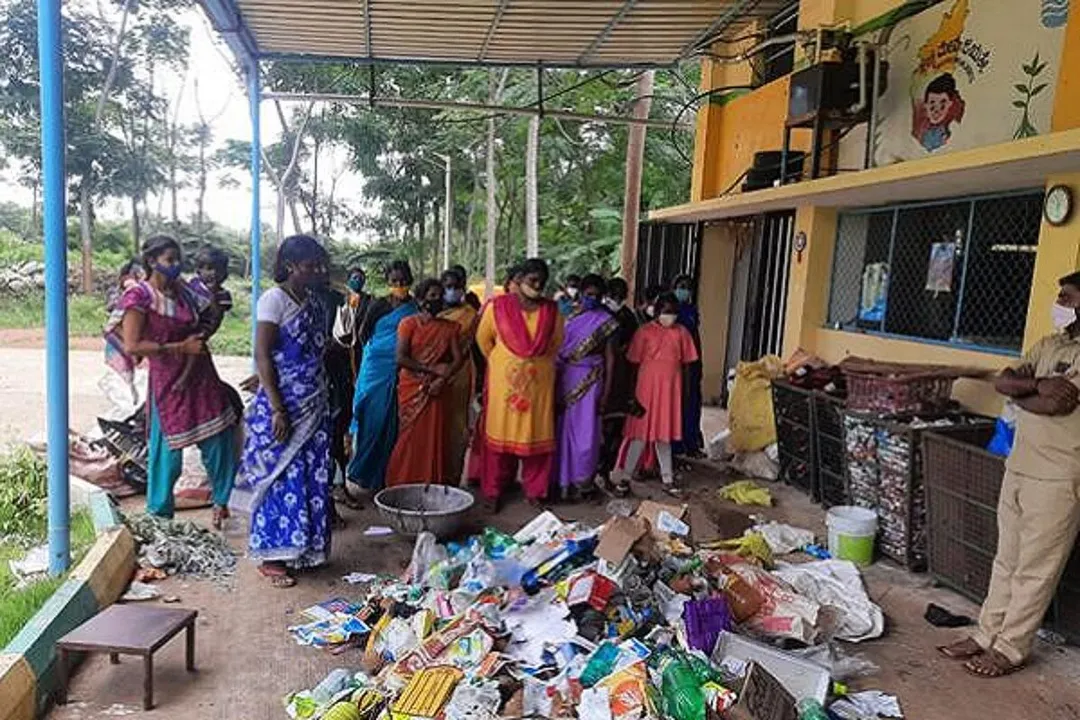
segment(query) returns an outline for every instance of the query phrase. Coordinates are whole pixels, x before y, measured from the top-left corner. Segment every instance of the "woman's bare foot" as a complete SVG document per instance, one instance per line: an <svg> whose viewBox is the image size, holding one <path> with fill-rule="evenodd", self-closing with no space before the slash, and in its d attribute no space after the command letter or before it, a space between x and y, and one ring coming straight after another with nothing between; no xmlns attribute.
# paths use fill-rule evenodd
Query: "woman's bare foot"
<svg viewBox="0 0 1080 720"><path fill-rule="evenodd" d="M989 678L999 678L1013 673L1022 668L1023 664L1015 664L997 650L992 649L969 659L963 666L968 673L978 677Z"/></svg>
<svg viewBox="0 0 1080 720"><path fill-rule="evenodd" d="M283 564L274 562L260 564L258 570L261 575L269 580L272 586L280 589L295 587L296 581L291 575L288 570Z"/></svg>
<svg viewBox="0 0 1080 720"><path fill-rule="evenodd" d="M971 637L943 646L938 646L938 651L950 659L963 660L975 657L982 654L985 650Z"/></svg>

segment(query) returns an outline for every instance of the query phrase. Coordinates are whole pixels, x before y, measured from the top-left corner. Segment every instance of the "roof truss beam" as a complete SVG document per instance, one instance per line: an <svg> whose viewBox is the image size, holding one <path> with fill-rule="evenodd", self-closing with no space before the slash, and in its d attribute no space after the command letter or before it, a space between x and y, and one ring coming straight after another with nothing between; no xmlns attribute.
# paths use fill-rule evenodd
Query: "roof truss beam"
<svg viewBox="0 0 1080 720"><path fill-rule="evenodd" d="M588 60L607 39L618 24L632 9L638 0L625 0L617 13L612 17L601 31L578 58L579 64L585 64Z"/></svg>
<svg viewBox="0 0 1080 720"><path fill-rule="evenodd" d="M499 5L497 6L495 14L488 28L488 30L477 57L477 61L484 61L486 55L491 41L495 34L509 4L510 0L499 0Z"/></svg>

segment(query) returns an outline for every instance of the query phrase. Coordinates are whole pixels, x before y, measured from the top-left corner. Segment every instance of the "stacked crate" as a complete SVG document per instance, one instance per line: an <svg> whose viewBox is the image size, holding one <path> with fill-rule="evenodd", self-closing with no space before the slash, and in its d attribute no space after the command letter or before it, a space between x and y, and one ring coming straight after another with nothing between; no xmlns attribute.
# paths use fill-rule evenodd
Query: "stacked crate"
<svg viewBox="0 0 1080 720"><path fill-rule="evenodd" d="M849 497L846 476L846 466L844 440L844 401L842 397L819 391L814 393L814 413L812 427L815 445L816 474L819 499L824 508L849 504Z"/></svg>
<svg viewBox="0 0 1080 720"><path fill-rule="evenodd" d="M818 495L815 468L815 447L813 422L814 410L813 405L814 393L782 381L774 381L772 385L773 402L780 466L779 479L784 482L803 491L817 501Z"/></svg>

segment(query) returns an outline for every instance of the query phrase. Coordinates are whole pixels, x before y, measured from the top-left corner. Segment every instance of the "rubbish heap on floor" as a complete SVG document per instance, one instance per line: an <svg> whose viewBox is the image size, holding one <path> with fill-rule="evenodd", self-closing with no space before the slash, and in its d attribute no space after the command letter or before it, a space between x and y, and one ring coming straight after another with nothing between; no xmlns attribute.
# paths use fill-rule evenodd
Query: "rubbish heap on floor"
<svg viewBox="0 0 1080 720"><path fill-rule="evenodd" d="M193 522L167 519L150 514L125 515L124 520L139 546L138 565L143 570L159 569L170 575L174 574L193 578L210 580L224 587L231 585L236 568L236 555L221 535ZM147 579L160 579L155 576Z"/></svg>
<svg viewBox="0 0 1080 720"><path fill-rule="evenodd" d="M352 587L356 599L335 598L303 611L303 622L288 628L297 642L337 652L342 664L314 688L292 693L284 699L288 717L318 720L487 720L528 717L598 720L826 720L831 717L865 720L868 706L899 712L880 692L869 699L847 693L843 681L876 671L874 664L839 648L835 640L859 641L882 635L883 612L867 598L858 569L851 563L832 559L773 565L770 542L787 552L794 543L814 541L811 533L774 524L747 531L762 554L694 544L686 506L643 501L634 511L626 502L600 529L562 521L545 511L511 537L491 528L463 543L439 544L429 532L417 537L411 563L401 578L378 577Z"/></svg>

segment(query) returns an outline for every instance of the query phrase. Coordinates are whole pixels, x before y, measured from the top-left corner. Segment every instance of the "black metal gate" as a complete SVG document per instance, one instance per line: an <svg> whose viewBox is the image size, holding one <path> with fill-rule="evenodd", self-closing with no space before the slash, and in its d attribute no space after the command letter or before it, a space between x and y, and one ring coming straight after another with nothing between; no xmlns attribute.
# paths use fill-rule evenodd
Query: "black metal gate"
<svg viewBox="0 0 1080 720"><path fill-rule="evenodd" d="M736 276L733 280L732 316L729 327L740 335L729 346L728 366L733 367L739 360L754 361L767 354L781 355L782 350L794 230L795 212L788 211L761 215L756 220L752 243L745 251L745 255L737 260Z"/></svg>
<svg viewBox="0 0 1080 720"><path fill-rule="evenodd" d="M699 275L699 267L701 235L700 225L696 223L677 224L653 222L639 224L638 246L635 277L635 296L638 302L642 301L648 288L652 286L668 286L675 277L685 274L693 278L696 288Z"/></svg>

